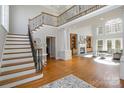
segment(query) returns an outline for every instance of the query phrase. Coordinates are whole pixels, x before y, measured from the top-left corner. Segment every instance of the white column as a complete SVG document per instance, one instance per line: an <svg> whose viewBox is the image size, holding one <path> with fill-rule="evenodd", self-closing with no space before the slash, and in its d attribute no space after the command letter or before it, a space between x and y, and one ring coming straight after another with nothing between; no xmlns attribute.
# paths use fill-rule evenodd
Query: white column
<svg viewBox="0 0 124 93"><path fill-rule="evenodd" d="M122 40L123 43L123 53L120 60L120 79L124 80L124 12L123 14L124 10L123 8L122 10L122 14L123 12L122 17L122 29L123 33L122 31L123 37L122 36L123 40L122 38L123 42Z"/></svg>
<svg viewBox="0 0 124 93"><path fill-rule="evenodd" d="M93 42L93 47L92 45L93 49L93 56L97 56L97 49L96 46L97 48L96 43L96 39L97 35L96 32L97 34L96 29L94 24L92 27L92 30L93 40L92 44Z"/></svg>
<svg viewBox="0 0 124 93"><path fill-rule="evenodd" d="M67 36L68 29L64 29L64 60L68 60L72 58L71 51L69 47L67 46L69 45L68 42L69 44L68 39L68 34ZM69 35L70 35L70 34L69 33ZM69 40L70 42L70 39Z"/></svg>

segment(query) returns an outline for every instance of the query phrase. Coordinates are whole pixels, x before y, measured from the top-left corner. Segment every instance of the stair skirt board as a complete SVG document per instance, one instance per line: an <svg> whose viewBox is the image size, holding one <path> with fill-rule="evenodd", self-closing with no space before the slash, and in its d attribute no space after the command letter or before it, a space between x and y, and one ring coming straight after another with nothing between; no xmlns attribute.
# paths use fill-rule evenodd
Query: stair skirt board
<svg viewBox="0 0 124 93"><path fill-rule="evenodd" d="M31 49L13 49L11 50L4 50L3 54L4 53L13 53L20 52L24 52L31 51Z"/></svg>
<svg viewBox="0 0 124 93"><path fill-rule="evenodd" d="M11 83L1 86L0 87L1 88L9 88L17 86L23 84L36 80L41 79L43 76L43 74L41 74L30 78L28 78L18 81Z"/></svg>
<svg viewBox="0 0 124 93"><path fill-rule="evenodd" d="M23 68L30 67L34 66L34 63L29 63L27 64L19 65L15 66L5 67L1 68L1 71L0 72L2 72L14 70Z"/></svg>
<svg viewBox="0 0 124 93"><path fill-rule="evenodd" d="M19 54L13 54L3 55L3 60L8 58L12 59L10 58L14 58L19 57L17 58L21 57L32 56L32 53L21 53Z"/></svg>
<svg viewBox="0 0 124 93"><path fill-rule="evenodd" d="M32 47L29 45L5 45L5 48L15 48L28 47Z"/></svg>
<svg viewBox="0 0 124 93"><path fill-rule="evenodd" d="M27 58L19 59L8 60L4 61L1 62L2 65L8 64L19 63L24 62L33 61L33 60L32 56L31 58Z"/></svg>
<svg viewBox="0 0 124 93"><path fill-rule="evenodd" d="M12 74L1 76L0 77L0 81L9 79L21 76L31 74L36 72L36 70L34 69L30 70L25 71Z"/></svg>

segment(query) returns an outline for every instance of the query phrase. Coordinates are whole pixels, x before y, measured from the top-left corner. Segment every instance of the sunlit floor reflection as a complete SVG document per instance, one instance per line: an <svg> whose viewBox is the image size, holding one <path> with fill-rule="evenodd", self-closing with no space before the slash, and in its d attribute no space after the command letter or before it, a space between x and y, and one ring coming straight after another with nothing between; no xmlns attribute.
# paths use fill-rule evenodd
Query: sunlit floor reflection
<svg viewBox="0 0 124 93"><path fill-rule="evenodd" d="M120 63L120 61L118 60L112 60L112 57L105 57L105 59L101 59L100 57L96 57L95 59L94 57L94 62L95 62L107 65L119 65Z"/></svg>
<svg viewBox="0 0 124 93"><path fill-rule="evenodd" d="M87 57L90 58L94 56L92 54L88 54L83 56L83 57Z"/></svg>
<svg viewBox="0 0 124 93"><path fill-rule="evenodd" d="M89 58L92 58L93 56L93 54L91 53L84 53L86 54L81 54L81 56Z"/></svg>

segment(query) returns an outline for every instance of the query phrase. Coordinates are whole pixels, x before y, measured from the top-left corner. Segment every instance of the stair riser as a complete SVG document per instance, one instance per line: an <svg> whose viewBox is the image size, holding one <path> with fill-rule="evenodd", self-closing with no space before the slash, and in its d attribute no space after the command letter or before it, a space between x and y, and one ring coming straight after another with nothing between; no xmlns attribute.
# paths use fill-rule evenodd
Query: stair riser
<svg viewBox="0 0 124 93"><path fill-rule="evenodd" d="M31 74L36 72L36 70L34 69L30 70L24 71L23 72L19 72L14 74L4 75L5 76L0 76L0 81L9 79L21 76Z"/></svg>
<svg viewBox="0 0 124 93"><path fill-rule="evenodd" d="M30 44L30 42L19 42L15 41L11 42L12 41L6 41L6 44Z"/></svg>
<svg viewBox="0 0 124 93"><path fill-rule="evenodd" d="M23 52L27 52L32 50L30 49L12 49L8 50L4 50L4 53L10 53Z"/></svg>
<svg viewBox="0 0 124 93"><path fill-rule="evenodd" d="M6 40L28 40L30 39L24 38L6 38Z"/></svg>
<svg viewBox="0 0 124 93"><path fill-rule="evenodd" d="M33 61L33 60L32 56L31 58L27 58L19 59L8 60L4 61L1 62L2 65L8 64L12 64L17 63L26 62Z"/></svg>
<svg viewBox="0 0 124 93"><path fill-rule="evenodd" d="M32 47L29 45L5 45L5 48L21 48L24 47L22 48L27 47Z"/></svg>
<svg viewBox="0 0 124 93"><path fill-rule="evenodd" d="M3 55L3 60L6 59L16 58L19 57L17 58L22 57L20 58L25 57L32 56L32 53L21 53L19 54L13 54Z"/></svg>
<svg viewBox="0 0 124 93"><path fill-rule="evenodd" d="M29 38L29 36L25 36L19 35L7 35L7 37L20 37L25 38Z"/></svg>
<svg viewBox="0 0 124 93"><path fill-rule="evenodd" d="M2 68L0 72L2 72L14 70L23 68L30 67L34 66L34 63L28 63L30 64L26 64L14 66L6 67Z"/></svg>
<svg viewBox="0 0 124 93"><path fill-rule="evenodd" d="M43 74L42 74L29 78L18 81L11 83L1 86L0 87L1 88L9 88L17 86L23 84L36 80L41 79L43 76Z"/></svg>

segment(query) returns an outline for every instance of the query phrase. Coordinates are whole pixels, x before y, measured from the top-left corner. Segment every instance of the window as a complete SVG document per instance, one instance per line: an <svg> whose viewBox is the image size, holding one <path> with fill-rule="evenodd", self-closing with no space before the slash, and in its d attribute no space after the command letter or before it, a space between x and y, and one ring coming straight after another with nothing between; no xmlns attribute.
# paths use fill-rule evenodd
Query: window
<svg viewBox="0 0 124 93"><path fill-rule="evenodd" d="M97 45L97 49L98 47L97 51L102 51L103 49L103 40L98 40Z"/></svg>
<svg viewBox="0 0 124 93"><path fill-rule="evenodd" d="M114 32L116 31L116 24L114 23L115 24L111 24L111 31Z"/></svg>
<svg viewBox="0 0 124 93"><path fill-rule="evenodd" d="M115 48L116 52L119 52L121 48L121 41L119 40L115 40Z"/></svg>
<svg viewBox="0 0 124 93"><path fill-rule="evenodd" d="M97 30L97 35L101 35L104 34L104 28L102 27L98 27Z"/></svg>
<svg viewBox="0 0 124 93"><path fill-rule="evenodd" d="M112 51L112 40L107 40L107 51L110 52Z"/></svg>
<svg viewBox="0 0 124 93"><path fill-rule="evenodd" d="M122 20L119 18L114 19L110 20L105 23L105 29L106 33L112 33L121 32L122 30Z"/></svg>
<svg viewBox="0 0 124 93"><path fill-rule="evenodd" d="M105 25L105 29L106 33L110 33L111 32L110 25Z"/></svg>
<svg viewBox="0 0 124 93"><path fill-rule="evenodd" d="M116 28L115 32L121 32L122 31L121 27L122 29L122 23L118 23L117 25L116 23Z"/></svg>

